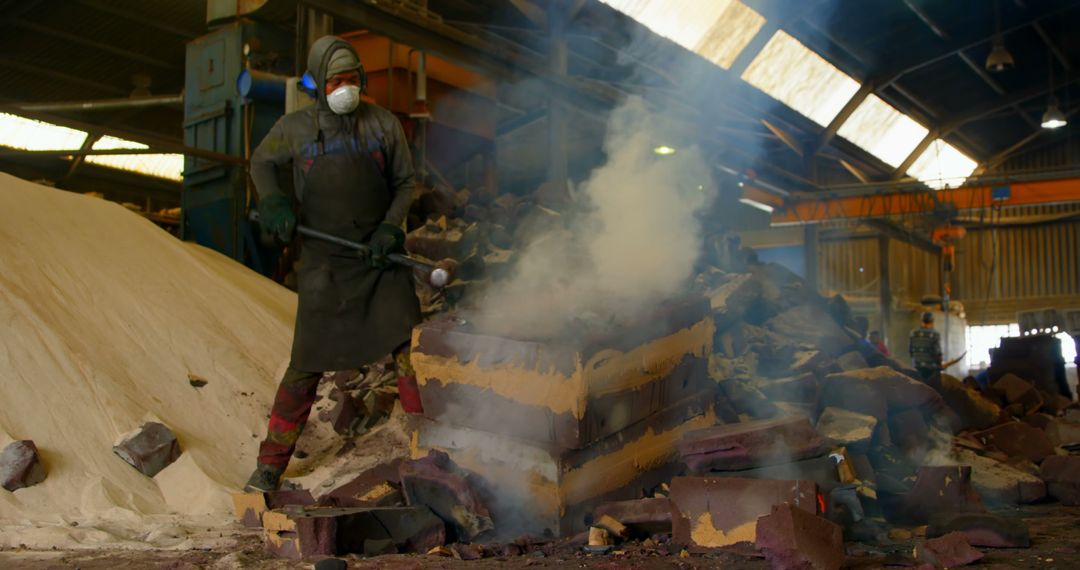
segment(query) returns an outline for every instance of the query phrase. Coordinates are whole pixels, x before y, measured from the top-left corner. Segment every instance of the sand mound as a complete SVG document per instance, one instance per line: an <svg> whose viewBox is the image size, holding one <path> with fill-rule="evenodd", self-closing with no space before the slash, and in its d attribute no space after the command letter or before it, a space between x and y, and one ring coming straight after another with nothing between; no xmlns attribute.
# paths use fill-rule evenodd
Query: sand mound
<svg viewBox="0 0 1080 570"><path fill-rule="evenodd" d="M44 483L12 493L0 490L0 547L25 540L46 544L69 540L89 544L113 540L181 544L185 533L144 524L153 518L179 515L227 520L230 504L228 493L242 484L252 467L278 377L288 360L296 302L296 295L213 251L176 240L150 222L113 203L43 187L0 173L0 447L15 439L34 439L50 474ZM150 419L164 423L176 433L183 450L182 458L151 480L115 456L110 448L118 437ZM189 383L189 373L209 381L199 389Z"/></svg>

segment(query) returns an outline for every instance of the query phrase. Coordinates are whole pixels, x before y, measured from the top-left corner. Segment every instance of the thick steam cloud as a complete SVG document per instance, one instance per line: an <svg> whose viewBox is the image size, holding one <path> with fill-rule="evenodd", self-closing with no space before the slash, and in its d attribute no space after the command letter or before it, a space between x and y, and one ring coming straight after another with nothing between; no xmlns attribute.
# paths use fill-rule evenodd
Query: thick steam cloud
<svg viewBox="0 0 1080 570"><path fill-rule="evenodd" d="M484 330L518 338L553 338L576 323L620 325L638 318L659 302L685 291L701 249L701 223L696 215L708 205L715 192L710 167L697 147L680 148L675 154L660 156L653 151L666 127L663 115L650 111L639 98L616 109L610 116L604 147L607 162L593 171L577 190L573 204L528 236L512 275L487 290L473 318Z"/></svg>

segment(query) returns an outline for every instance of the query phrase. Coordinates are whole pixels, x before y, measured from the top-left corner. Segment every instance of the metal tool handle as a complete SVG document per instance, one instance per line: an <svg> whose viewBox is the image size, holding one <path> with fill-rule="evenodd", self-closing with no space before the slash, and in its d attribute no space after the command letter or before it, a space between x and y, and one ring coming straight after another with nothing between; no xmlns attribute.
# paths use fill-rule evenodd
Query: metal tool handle
<svg viewBox="0 0 1080 570"><path fill-rule="evenodd" d="M413 258L405 254L391 253L386 256L390 261L407 267L425 272L430 283L438 288L445 286L450 280L452 276L447 270L430 263ZM371 255L371 249L368 245L346 239L301 225L297 225L296 231L302 235L335 244L352 249L366 255ZM253 209L249 215L249 219L254 222L259 222L259 213Z"/></svg>

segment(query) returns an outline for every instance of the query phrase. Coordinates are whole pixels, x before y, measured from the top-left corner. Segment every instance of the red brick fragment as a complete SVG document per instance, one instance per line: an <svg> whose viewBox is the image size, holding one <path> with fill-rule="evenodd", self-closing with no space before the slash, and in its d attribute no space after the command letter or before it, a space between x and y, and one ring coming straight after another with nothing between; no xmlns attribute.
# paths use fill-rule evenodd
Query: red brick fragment
<svg viewBox="0 0 1080 570"><path fill-rule="evenodd" d="M489 510L481 501L469 481L469 474L452 462L446 453L432 450L427 457L402 463L398 469L407 503L411 506L426 505L452 528L451 539L471 541L494 527Z"/></svg>
<svg viewBox="0 0 1080 570"><path fill-rule="evenodd" d="M790 503L815 515L818 509L817 487L813 482L711 477L677 477L672 480L669 497L672 511L672 539L674 543L700 550L725 546L741 542L753 542L756 537L757 518L770 513L775 504Z"/></svg>
<svg viewBox="0 0 1080 570"><path fill-rule="evenodd" d="M39 458L36 445L30 440L19 440L6 446L0 456L0 486L9 491L13 491L35 485L45 480L47 473Z"/></svg>
<svg viewBox="0 0 1080 570"><path fill-rule="evenodd" d="M939 568L953 568L973 563L983 558L983 553L971 547L963 533L954 532L940 537L928 540L915 546L915 555L917 560L933 565Z"/></svg>
<svg viewBox="0 0 1080 570"><path fill-rule="evenodd" d="M846 559L841 527L823 518L787 504L773 506L771 513L758 519L756 545L765 555L773 570L839 570Z"/></svg>

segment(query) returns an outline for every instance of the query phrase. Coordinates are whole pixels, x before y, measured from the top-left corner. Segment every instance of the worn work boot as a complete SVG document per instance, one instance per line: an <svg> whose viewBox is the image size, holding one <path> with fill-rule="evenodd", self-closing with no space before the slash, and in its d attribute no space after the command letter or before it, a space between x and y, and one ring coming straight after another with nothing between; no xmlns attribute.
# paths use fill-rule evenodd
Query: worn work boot
<svg viewBox="0 0 1080 570"><path fill-rule="evenodd" d="M263 464L259 464L250 477L244 488L244 492L273 492L278 490L283 472L284 471L275 467Z"/></svg>

